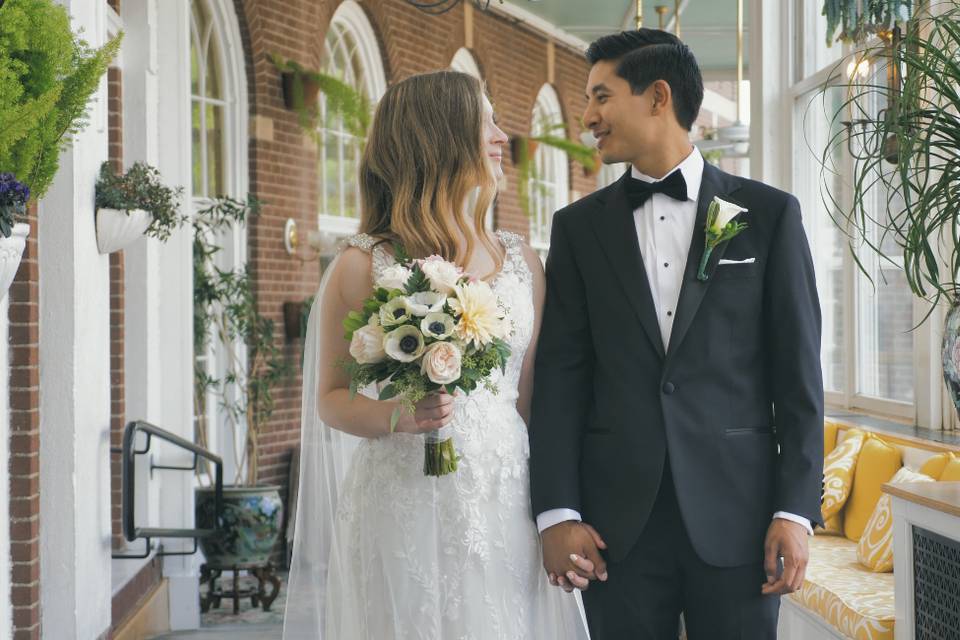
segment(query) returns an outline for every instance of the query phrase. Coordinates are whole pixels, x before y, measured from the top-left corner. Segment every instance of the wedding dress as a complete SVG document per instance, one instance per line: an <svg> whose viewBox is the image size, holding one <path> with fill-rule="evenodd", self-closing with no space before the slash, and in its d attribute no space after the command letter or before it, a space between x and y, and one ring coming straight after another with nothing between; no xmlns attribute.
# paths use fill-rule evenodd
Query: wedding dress
<svg viewBox="0 0 960 640"><path fill-rule="evenodd" d="M504 267L491 283L514 329L509 341L512 353L504 373L494 372L495 393L482 388L456 398L452 426L460 460L457 472L441 477L423 476L423 435L397 433L377 439L358 439L323 425L316 413L316 369L323 356L317 348L319 294L310 315L304 371L304 402L300 488L284 635L285 640L580 640L588 637L576 597L550 585L542 568L538 533L530 510L527 427L516 409L521 366L534 328L532 275L522 254L521 237L507 232L497 234L506 251ZM352 237L348 244L371 252L374 278L394 263L391 255L366 235Z"/></svg>

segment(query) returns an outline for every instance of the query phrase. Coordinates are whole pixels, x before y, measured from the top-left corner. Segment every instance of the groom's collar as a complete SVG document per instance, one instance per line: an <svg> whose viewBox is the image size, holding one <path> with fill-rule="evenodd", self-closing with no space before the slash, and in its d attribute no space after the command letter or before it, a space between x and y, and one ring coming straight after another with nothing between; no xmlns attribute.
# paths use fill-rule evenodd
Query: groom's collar
<svg viewBox="0 0 960 640"><path fill-rule="evenodd" d="M687 199L695 202L699 193L705 164L702 155L697 147L693 146L691 151L677 166L665 173L663 178L657 179L642 173L632 166L630 173L632 178L647 182L658 182L664 179L678 169L682 174L687 187Z"/></svg>

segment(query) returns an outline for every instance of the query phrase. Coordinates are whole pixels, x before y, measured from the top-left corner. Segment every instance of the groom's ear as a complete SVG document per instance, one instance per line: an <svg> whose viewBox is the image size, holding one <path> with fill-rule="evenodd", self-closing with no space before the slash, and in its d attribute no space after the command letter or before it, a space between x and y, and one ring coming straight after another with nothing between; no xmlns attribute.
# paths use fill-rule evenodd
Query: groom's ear
<svg viewBox="0 0 960 640"><path fill-rule="evenodd" d="M672 92L670 86L666 81L658 79L653 82L648 90L652 98L652 110L651 115L659 116L663 113L673 113L672 98Z"/></svg>

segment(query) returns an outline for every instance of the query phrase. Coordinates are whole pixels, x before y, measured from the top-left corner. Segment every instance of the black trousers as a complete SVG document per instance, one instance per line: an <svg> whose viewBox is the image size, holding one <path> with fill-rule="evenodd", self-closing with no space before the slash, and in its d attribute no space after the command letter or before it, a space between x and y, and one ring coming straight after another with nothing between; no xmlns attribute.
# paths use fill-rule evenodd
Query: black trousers
<svg viewBox="0 0 960 640"><path fill-rule="evenodd" d="M674 640L678 639L679 617L683 613L688 640L775 640L780 597L761 595L761 586L766 580L762 559L763 541L758 539L757 562L747 566L728 568L713 567L703 562L695 552L682 520L670 471L667 463L658 496L648 522L636 545L622 562L608 564L608 582L593 581L583 597L592 640ZM715 535L722 536L724 531L716 531Z"/></svg>

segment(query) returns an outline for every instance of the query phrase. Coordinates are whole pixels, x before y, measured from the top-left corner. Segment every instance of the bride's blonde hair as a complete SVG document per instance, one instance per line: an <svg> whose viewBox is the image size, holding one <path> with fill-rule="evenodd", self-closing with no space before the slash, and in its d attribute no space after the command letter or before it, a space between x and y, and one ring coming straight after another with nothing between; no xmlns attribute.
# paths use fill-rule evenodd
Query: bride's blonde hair
<svg viewBox="0 0 960 640"><path fill-rule="evenodd" d="M496 271L502 267L502 254L486 233L485 217L496 190L496 178L484 148L483 133L483 86L476 78L459 72L440 71L412 76L390 87L380 101L374 116L361 162L359 179L362 205L361 231L386 241L397 242L414 258L438 255L464 266L469 262L475 248L474 236L478 238L496 260ZM479 194L470 218L472 230L462 212L468 196L479 185ZM467 240L465 248L458 239L457 229Z"/></svg>

